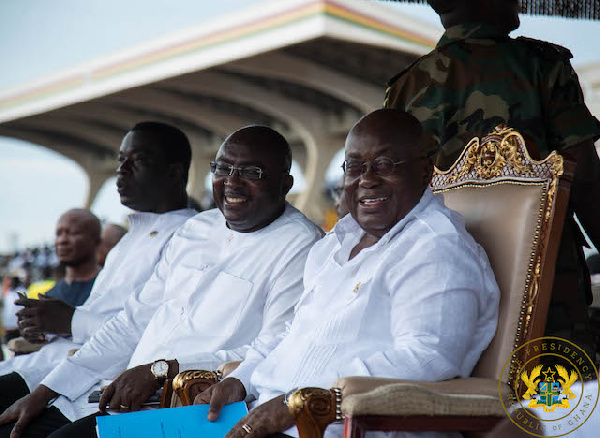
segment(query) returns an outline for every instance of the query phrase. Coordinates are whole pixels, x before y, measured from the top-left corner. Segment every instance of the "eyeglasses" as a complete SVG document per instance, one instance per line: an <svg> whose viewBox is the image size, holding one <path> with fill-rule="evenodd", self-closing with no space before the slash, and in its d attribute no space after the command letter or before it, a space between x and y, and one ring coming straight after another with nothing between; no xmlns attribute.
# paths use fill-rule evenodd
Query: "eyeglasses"
<svg viewBox="0 0 600 438"><path fill-rule="evenodd" d="M357 178L367 171L367 165L370 165L374 173L379 176L389 176L394 172L397 165L421 159L421 157L404 160L402 160L395 162L389 157L379 157L372 161L363 161L352 159L344 161L342 168L347 176L351 178Z"/></svg>
<svg viewBox="0 0 600 438"><path fill-rule="evenodd" d="M214 161L210 163L211 172L216 176L232 176L237 169L240 178L256 180L260 179L265 177L265 173L260 167L254 166L245 166L235 167L230 164L226 164L218 163Z"/></svg>

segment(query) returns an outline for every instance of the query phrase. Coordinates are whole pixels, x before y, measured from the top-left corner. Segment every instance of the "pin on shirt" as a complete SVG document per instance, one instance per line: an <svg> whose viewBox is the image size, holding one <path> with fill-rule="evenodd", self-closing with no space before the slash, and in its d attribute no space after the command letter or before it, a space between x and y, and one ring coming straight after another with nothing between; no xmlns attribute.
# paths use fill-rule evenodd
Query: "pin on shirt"
<svg viewBox="0 0 600 438"><path fill-rule="evenodd" d="M158 233L158 231L153 231L149 233L150 237L153 237L157 235Z"/></svg>
<svg viewBox="0 0 600 438"><path fill-rule="evenodd" d="M361 282L358 282L355 286L352 292L355 294L357 294L358 293L361 286Z"/></svg>

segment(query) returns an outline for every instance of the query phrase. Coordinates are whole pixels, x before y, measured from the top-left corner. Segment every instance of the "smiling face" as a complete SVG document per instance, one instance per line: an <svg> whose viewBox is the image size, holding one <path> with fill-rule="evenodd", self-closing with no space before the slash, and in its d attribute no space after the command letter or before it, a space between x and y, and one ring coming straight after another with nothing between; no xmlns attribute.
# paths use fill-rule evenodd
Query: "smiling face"
<svg viewBox="0 0 600 438"><path fill-rule="evenodd" d="M378 239L384 235L418 203L431 177L431 166L418 145L421 133L418 121L405 113L393 110L379 110L363 118L350 132L346 140L345 151L346 160L355 160L362 163L369 162L360 176L352 177L346 173L344 181L345 185L345 197L350 213L366 233ZM393 173L385 176L377 174L373 168L373 161L382 157L390 158L393 162L411 160L396 166Z"/></svg>
<svg viewBox="0 0 600 438"><path fill-rule="evenodd" d="M153 137L151 133L131 131L123 139L119 153L119 166L117 170L117 186L122 204L137 211L150 211L157 212L157 206L163 202L172 185L169 179L168 164L163 149L157 140Z"/></svg>
<svg viewBox="0 0 600 438"><path fill-rule="evenodd" d="M55 238L55 251L60 262L68 266L76 266L95 258L97 248L100 242L100 224L97 218L87 211L76 209L69 211L61 216L57 224Z"/></svg>
<svg viewBox="0 0 600 438"><path fill-rule="evenodd" d="M253 232L266 226L282 214L285 207L285 196L292 186L293 180L288 171L285 155L282 151L284 139L274 131L264 127L249 127L238 131L230 136L223 144L216 155L215 162L219 165L232 165L236 168L248 166L258 167L264 171L264 176L259 179L241 178L237 170L231 175L221 176L213 174L213 195L216 205L225 217L228 227L239 232Z"/></svg>

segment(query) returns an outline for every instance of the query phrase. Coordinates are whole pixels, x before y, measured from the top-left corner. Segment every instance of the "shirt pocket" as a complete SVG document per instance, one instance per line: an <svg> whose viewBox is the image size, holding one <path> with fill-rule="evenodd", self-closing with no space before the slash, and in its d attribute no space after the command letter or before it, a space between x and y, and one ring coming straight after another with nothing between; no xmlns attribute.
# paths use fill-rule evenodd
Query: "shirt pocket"
<svg viewBox="0 0 600 438"><path fill-rule="evenodd" d="M202 294L201 302L196 306L195 324L199 329L204 330L214 336L219 337L227 337L233 334L240 322L245 309L249 304L249 297L253 287L253 282L221 271L214 278L206 287Z"/></svg>

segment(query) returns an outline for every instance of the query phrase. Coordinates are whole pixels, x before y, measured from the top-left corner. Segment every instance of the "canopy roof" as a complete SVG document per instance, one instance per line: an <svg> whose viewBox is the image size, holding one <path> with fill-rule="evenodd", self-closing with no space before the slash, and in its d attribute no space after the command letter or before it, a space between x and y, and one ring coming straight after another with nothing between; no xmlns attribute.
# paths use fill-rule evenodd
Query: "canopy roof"
<svg viewBox="0 0 600 438"><path fill-rule="evenodd" d="M538 15L560 16L570 18L586 19L595 20L600 20L600 0L520 0L521 8L522 13ZM385 1L399 1L413 3L427 3L427 0L382 0Z"/></svg>
<svg viewBox="0 0 600 438"><path fill-rule="evenodd" d="M193 148L191 194L200 200L206 173L218 147L227 135L243 126L257 123L273 127L285 135L303 172L307 187L295 204L313 218L318 219L319 203L314 200L321 192L324 175L332 156L343 146L346 133L361 116L382 106L386 81L423 54L431 50L442 33L441 29L395 11L380 3L346 0L270 0L166 37L137 46L33 82L12 90L0 91L0 135L26 140L55 150L79 163L90 177L90 202L108 177L114 175L115 159L123 135L137 122L150 119L175 124L187 133Z"/></svg>

